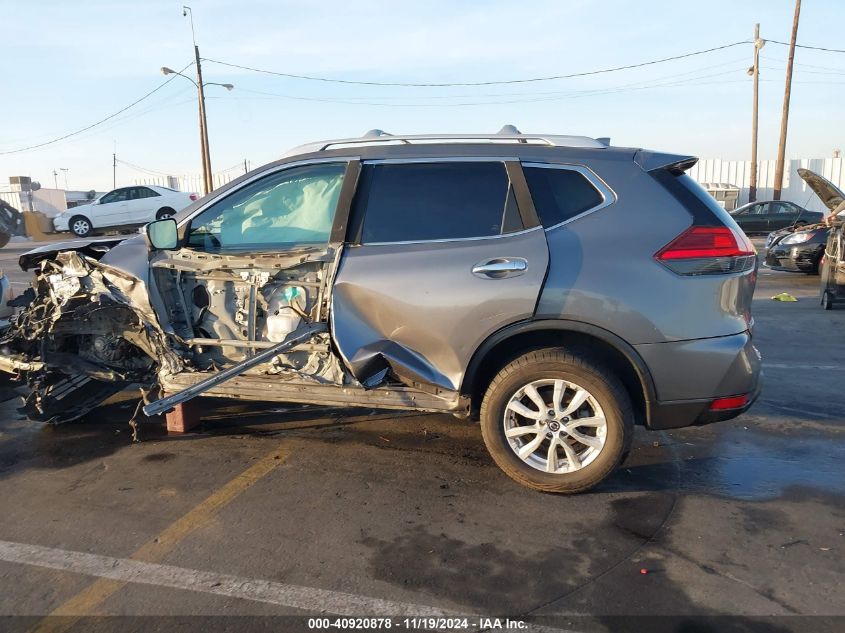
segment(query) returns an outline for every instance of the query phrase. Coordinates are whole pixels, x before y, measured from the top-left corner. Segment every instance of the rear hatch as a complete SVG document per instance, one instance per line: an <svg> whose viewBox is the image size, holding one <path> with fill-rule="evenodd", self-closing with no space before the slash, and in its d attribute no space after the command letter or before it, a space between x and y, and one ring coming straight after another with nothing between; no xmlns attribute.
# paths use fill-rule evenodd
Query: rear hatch
<svg viewBox="0 0 845 633"><path fill-rule="evenodd" d="M749 330L752 326L751 309L758 265L756 249L731 216L695 181L685 172L698 161L695 157L663 154L642 150L635 157L635 162L659 182L683 207L691 216L692 224L653 255L654 259L677 275L703 281L708 278L718 282L728 277L734 280L731 284L719 283L711 289L717 293L726 317L741 314ZM702 297L708 291L702 286Z"/></svg>

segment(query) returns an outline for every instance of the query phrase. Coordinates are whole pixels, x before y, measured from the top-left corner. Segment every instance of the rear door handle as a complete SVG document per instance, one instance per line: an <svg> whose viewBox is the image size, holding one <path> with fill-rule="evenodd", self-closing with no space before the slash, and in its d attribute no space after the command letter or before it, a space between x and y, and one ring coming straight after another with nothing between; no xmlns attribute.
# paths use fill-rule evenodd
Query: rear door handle
<svg viewBox="0 0 845 633"><path fill-rule="evenodd" d="M500 257L480 262L473 266L472 273L477 276L482 278L495 279L517 276L522 274L528 269L528 264L526 259L517 257Z"/></svg>

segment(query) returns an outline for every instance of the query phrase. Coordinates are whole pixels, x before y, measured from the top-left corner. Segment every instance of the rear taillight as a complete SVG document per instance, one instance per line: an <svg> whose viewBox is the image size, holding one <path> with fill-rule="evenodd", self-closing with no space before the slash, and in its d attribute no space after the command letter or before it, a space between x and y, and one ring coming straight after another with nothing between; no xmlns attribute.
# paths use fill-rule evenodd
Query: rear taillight
<svg viewBox="0 0 845 633"><path fill-rule="evenodd" d="M725 397L714 400L709 407L711 411L739 409L744 407L748 404L749 398L748 394L741 395Z"/></svg>
<svg viewBox="0 0 845 633"><path fill-rule="evenodd" d="M692 226L655 254L655 259L677 274L686 275L701 275L743 272L754 268L756 253L753 245L744 234L725 226Z"/></svg>
<svg viewBox="0 0 845 633"><path fill-rule="evenodd" d="M190 200L192 201L196 201L198 198L197 194L193 193L192 192L189 196Z"/></svg>

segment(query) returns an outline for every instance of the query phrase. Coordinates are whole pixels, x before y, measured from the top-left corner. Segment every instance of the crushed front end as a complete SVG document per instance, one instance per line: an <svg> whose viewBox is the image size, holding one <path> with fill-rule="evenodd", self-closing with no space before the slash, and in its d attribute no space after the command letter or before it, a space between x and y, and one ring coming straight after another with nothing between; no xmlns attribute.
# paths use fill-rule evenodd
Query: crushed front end
<svg viewBox="0 0 845 633"><path fill-rule="evenodd" d="M54 423L66 422L82 416L110 396L133 384L150 387L155 384L157 371L163 364L172 372L178 372L184 363L178 347L168 342L149 303L147 289L143 281L120 269L103 263L82 251L66 250L41 258L35 266L33 286L11 303L18 308L0 337L0 369L13 374L27 383L29 390L22 411L31 419Z"/></svg>

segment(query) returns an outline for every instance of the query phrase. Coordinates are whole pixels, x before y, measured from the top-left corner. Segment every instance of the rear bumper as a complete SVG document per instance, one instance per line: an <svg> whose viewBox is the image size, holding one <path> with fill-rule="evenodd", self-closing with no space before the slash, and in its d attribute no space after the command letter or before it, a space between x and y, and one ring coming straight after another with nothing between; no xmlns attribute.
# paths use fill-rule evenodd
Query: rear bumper
<svg viewBox="0 0 845 633"><path fill-rule="evenodd" d="M740 408L734 409L712 411L708 408L714 399L711 398L700 400L665 402L652 403L649 419L647 427L652 430L660 430L704 425L733 419L746 411L753 405L760 393L762 385L758 379L756 387L749 397L747 404Z"/></svg>
<svg viewBox="0 0 845 633"><path fill-rule="evenodd" d="M737 335L658 344L635 346L648 366L654 382L657 399L649 404L647 427L656 430L705 424L734 418L748 409L759 394L761 387L761 357L751 341L751 333L745 332ZM710 406L714 399L748 394L748 401L742 408L711 411Z"/></svg>

